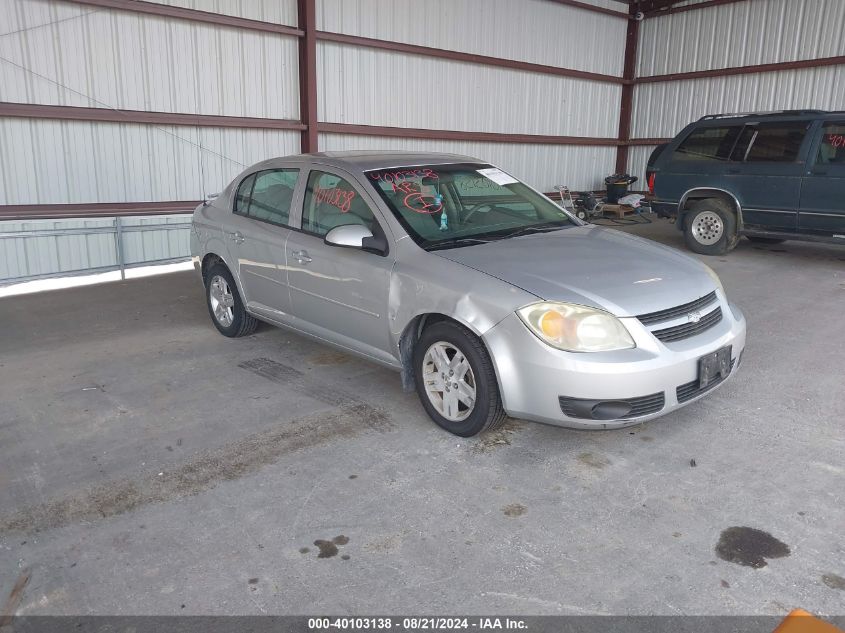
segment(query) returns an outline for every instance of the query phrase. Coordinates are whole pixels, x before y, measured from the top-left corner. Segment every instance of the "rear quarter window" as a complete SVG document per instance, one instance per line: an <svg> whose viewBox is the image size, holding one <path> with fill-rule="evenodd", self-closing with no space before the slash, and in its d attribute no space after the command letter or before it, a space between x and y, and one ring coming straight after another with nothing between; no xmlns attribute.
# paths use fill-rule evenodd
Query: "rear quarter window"
<svg viewBox="0 0 845 633"><path fill-rule="evenodd" d="M741 124L733 126L709 127L702 127L695 129L678 145L673 154L673 159L681 161L728 161L734 146L742 130Z"/></svg>

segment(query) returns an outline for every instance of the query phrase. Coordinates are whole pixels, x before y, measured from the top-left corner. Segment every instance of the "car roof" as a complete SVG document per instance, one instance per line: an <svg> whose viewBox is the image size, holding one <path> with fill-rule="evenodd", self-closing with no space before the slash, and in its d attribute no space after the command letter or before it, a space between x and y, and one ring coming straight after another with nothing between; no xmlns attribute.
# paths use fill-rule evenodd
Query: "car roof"
<svg viewBox="0 0 845 633"><path fill-rule="evenodd" d="M361 171L419 165L462 163L490 164L486 161L465 155L446 153L397 151L351 150L345 151L321 152L274 158L260 163L261 166L268 166L276 161L295 162L311 162Z"/></svg>

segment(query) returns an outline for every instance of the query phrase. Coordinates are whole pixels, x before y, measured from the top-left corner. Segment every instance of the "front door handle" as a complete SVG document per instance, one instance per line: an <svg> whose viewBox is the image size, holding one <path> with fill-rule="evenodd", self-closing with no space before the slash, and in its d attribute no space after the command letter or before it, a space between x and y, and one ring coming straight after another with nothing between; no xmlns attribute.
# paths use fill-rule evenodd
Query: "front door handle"
<svg viewBox="0 0 845 633"><path fill-rule="evenodd" d="M312 261L312 258L308 255L307 251L303 249L298 251L292 251L293 257L301 264L306 264Z"/></svg>
<svg viewBox="0 0 845 633"><path fill-rule="evenodd" d="M727 175L728 174L738 174L740 173L740 169L736 168L730 168L726 170Z"/></svg>
<svg viewBox="0 0 845 633"><path fill-rule="evenodd" d="M238 232L240 231L236 231L229 234L230 239L236 243L236 244L240 244L244 242L245 238L242 233Z"/></svg>

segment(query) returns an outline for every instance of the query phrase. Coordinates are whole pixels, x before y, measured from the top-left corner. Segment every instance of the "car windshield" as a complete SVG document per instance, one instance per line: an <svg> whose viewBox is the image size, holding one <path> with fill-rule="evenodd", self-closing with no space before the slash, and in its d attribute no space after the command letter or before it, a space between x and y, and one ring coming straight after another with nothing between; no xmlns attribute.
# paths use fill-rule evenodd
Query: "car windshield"
<svg viewBox="0 0 845 633"><path fill-rule="evenodd" d="M544 231L551 231L577 225L558 205L499 169L489 165L477 164L447 164L443 165L396 167L365 172L367 179L375 188L415 242L427 250L453 248Z"/></svg>

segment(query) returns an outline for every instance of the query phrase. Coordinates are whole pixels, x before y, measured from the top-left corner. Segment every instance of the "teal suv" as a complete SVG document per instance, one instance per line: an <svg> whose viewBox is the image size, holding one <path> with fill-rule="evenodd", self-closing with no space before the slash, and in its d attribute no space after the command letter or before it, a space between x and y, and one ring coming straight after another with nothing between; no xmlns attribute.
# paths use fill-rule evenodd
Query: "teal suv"
<svg viewBox="0 0 845 633"><path fill-rule="evenodd" d="M652 198L651 208L661 216L675 218L689 248L699 254L720 255L733 249L742 235L753 241L773 243L785 240L804 240L845 244L845 111L796 110L765 113L708 115L689 125L670 142L655 148L647 164L647 181Z"/></svg>

